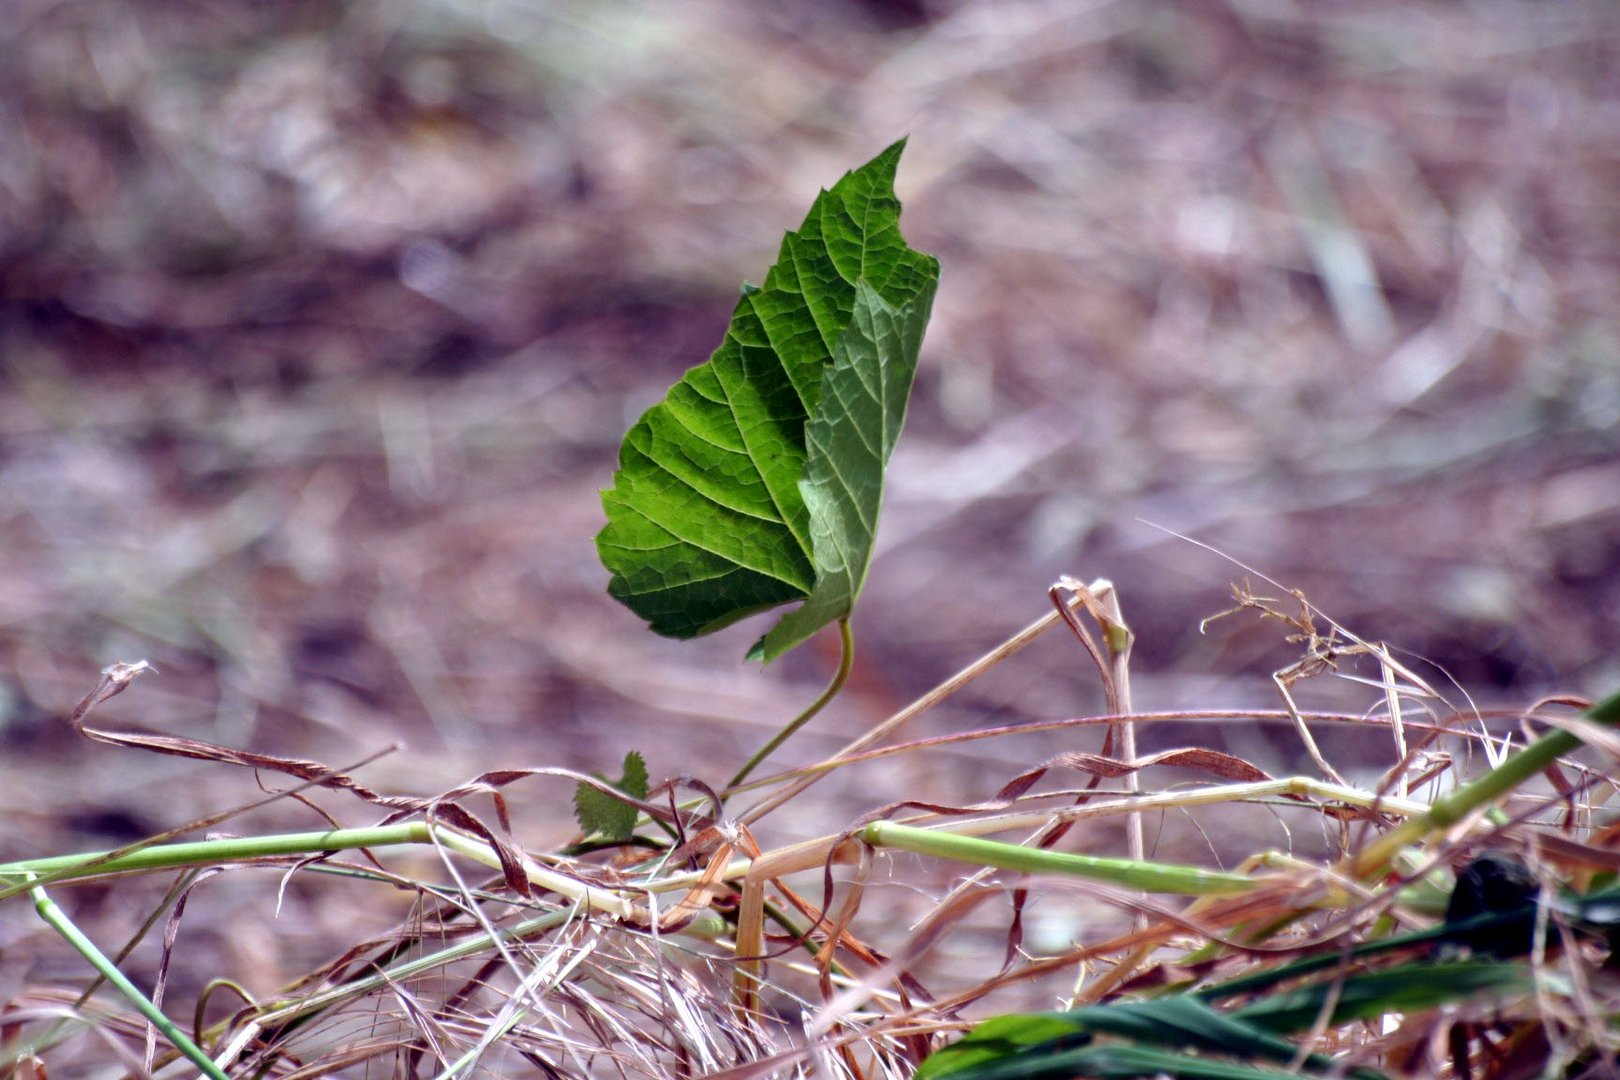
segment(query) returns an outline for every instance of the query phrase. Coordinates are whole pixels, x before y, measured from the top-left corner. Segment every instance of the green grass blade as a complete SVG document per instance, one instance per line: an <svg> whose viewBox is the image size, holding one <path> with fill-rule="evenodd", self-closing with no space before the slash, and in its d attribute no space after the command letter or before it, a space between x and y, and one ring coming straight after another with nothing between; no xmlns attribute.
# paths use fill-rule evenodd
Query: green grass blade
<svg viewBox="0 0 1620 1080"><path fill-rule="evenodd" d="M916 1080L940 1080L945 1077L983 1076L985 1070L1039 1046L1053 1053L1060 1052L1070 1039L1083 1044L1088 1041L1070 1014L1064 1013L1004 1014L985 1020L957 1042L941 1048L923 1061L916 1074Z"/></svg>
<svg viewBox="0 0 1620 1080"><path fill-rule="evenodd" d="M962 1040L930 1057L918 1072L919 1080L1009 1075L1045 1075L1058 1067L1073 1067L1079 1046L1089 1046L1092 1037L1104 1035L1121 1040L1126 1047L1169 1055L1163 1061L1182 1061L1180 1051L1193 1050L1253 1061L1290 1063L1299 1055L1297 1046L1232 1014L1221 1014L1194 996L1180 995L1149 1001L1087 1007L1066 1012L1002 1016L987 1021ZM1332 1071L1337 1063L1322 1054L1307 1055L1302 1064L1319 1071Z"/></svg>
<svg viewBox="0 0 1620 1080"><path fill-rule="evenodd" d="M1471 960L1438 963L1404 964L1386 970L1357 973L1338 982L1327 978L1316 984L1271 994L1259 1001L1235 1011L1235 1015L1259 1027L1278 1032L1303 1030L1316 1022L1330 997L1334 997L1333 1023L1375 1018L1386 1014L1419 1012L1483 994L1506 995L1526 991L1533 985L1528 970L1522 965L1491 960Z"/></svg>
<svg viewBox="0 0 1620 1080"><path fill-rule="evenodd" d="M1180 995L1144 1002L1130 1002L1077 1010L1072 1014L1090 1033L1111 1035L1137 1045L1171 1049L1194 1048L1224 1053L1233 1057L1290 1062L1299 1050L1292 1044L1242 1020L1216 1011L1193 996ZM1317 1068L1332 1068L1332 1060L1313 1054L1306 1062Z"/></svg>
<svg viewBox="0 0 1620 1080"><path fill-rule="evenodd" d="M1271 995L1239 1009L1219 1013L1196 995L1179 995L1147 1001L1088 1007L1067 1012L1002 1016L987 1021L961 1040L926 1059L918 1074L919 1080L1008 1080L1019 1077L1167 1075L1192 1078L1280 1076L1256 1063L1292 1063L1299 1049L1279 1035L1309 1029L1332 1002L1332 1024L1423 1011L1486 994L1497 996L1523 993L1533 986L1524 966L1494 961L1468 961L1404 965L1384 971L1358 973ZM1307 1054L1300 1063L1308 1072L1331 1073L1340 1065L1325 1055ZM1228 1061L1186 1056L1183 1050L1235 1059ZM1098 1035L1120 1041L1092 1046ZM1377 1076L1369 1070L1353 1070L1351 1076Z"/></svg>
<svg viewBox="0 0 1620 1080"><path fill-rule="evenodd" d="M1522 911L1480 916L1455 924L1446 924L1359 944L1347 953L1334 949L1196 990L1196 995L1207 1003L1234 996L1255 994L1282 983L1343 965L1348 961L1358 961L1387 953L1436 946L1465 937L1513 929L1534 912L1533 906Z"/></svg>
<svg viewBox="0 0 1620 1080"><path fill-rule="evenodd" d="M227 1080L226 1074L171 1020L165 1015L123 973L71 920L50 898L42 887L34 886L29 891L39 915L92 965L103 978L123 995L176 1049L213 1080Z"/></svg>
<svg viewBox="0 0 1620 1080"><path fill-rule="evenodd" d="M1119 1078L1171 1077L1177 1080L1279 1080L1284 1077L1298 1077L1300 1073L1269 1069L1241 1062L1230 1062L1144 1047L1105 1045L1056 1056L1051 1067L1034 1068L1021 1072L998 1074L1011 1080L1017 1076Z"/></svg>

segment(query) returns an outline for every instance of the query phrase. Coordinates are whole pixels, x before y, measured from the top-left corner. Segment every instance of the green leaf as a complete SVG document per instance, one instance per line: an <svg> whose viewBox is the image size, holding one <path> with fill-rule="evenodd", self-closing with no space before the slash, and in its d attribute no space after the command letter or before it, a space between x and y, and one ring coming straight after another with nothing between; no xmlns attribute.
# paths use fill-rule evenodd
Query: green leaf
<svg viewBox="0 0 1620 1080"><path fill-rule="evenodd" d="M1066 1080L1071 1077L1106 1078L1110 1080L1168 1077L1178 1080L1284 1080L1302 1075L1298 1072L1269 1069L1238 1062L1227 1062L1145 1047L1104 1045L1059 1054L1038 1063L1028 1071L1000 1072L993 1080L1025 1080L1031 1078ZM977 1079L992 1080L991 1073Z"/></svg>
<svg viewBox="0 0 1620 1080"><path fill-rule="evenodd" d="M630 839L639 813L635 806L614 797L588 784L580 783L576 788L574 799L576 818L585 834L616 842ZM645 800L649 790L649 779L643 758L637 751L631 751L624 757L622 777L613 781L598 774L594 774L618 790L639 800Z"/></svg>
<svg viewBox="0 0 1620 1080"><path fill-rule="evenodd" d="M1332 1024L1374 1018L1390 1013L1417 1013L1487 993L1499 996L1523 993L1533 985L1528 971L1521 965L1476 959L1463 961L1435 963L1410 963L1384 970L1356 974L1341 981L1330 979L1295 989L1275 992L1234 1012L1243 1021L1271 1031L1298 1031L1316 1022L1331 999L1333 1005Z"/></svg>
<svg viewBox="0 0 1620 1080"><path fill-rule="evenodd" d="M1089 1031L1130 1040L1140 1045L1168 1048L1195 1047L1232 1055L1289 1062L1297 1053L1297 1047L1230 1015L1218 1012L1194 996L1179 995L1154 1000L1093 1007L1074 1011L1076 1018L1082 1020ZM1319 1068L1332 1068L1332 1060L1310 1054L1305 1062Z"/></svg>
<svg viewBox="0 0 1620 1080"><path fill-rule="evenodd" d="M1034 1046L1056 1048L1065 1039L1090 1040L1068 1014L1048 1013L1002 1015L986 1019L959 1041L939 1049L924 1060L915 1074L917 1080L937 1080L944 1077L968 1074Z"/></svg>
<svg viewBox="0 0 1620 1080"><path fill-rule="evenodd" d="M769 661L852 610L870 561L884 470L903 421L938 274L938 261L907 246L898 229L900 207L892 186L903 140L819 195L800 229L785 236L776 262L759 288L744 287L723 342L707 362L689 371L625 436L613 485L602 496L608 522L596 541L603 562L613 575L609 591L666 636L691 638L784 603L807 600L755 646L752 655Z"/></svg>
<svg viewBox="0 0 1620 1080"><path fill-rule="evenodd" d="M1254 1060L1290 1063L1299 1052L1292 1044L1232 1014L1219 1012L1190 994L1140 1002L1125 1002L1061 1012L1005 1016L989 1019L957 1043L944 1048L928 1058L918 1072L919 1080L987 1080L1025 1076L1117 1075L1101 1065L1102 1056L1152 1053L1160 1055L1156 1069L1175 1075L1217 1075L1199 1070L1215 1068L1223 1075L1258 1075L1251 1066L1213 1065L1208 1061L1189 1064L1177 1052L1187 1048ZM1336 1063L1321 1054L1307 1054L1301 1064L1317 1071L1332 1071ZM1126 1040L1126 1045L1080 1050L1096 1035Z"/></svg>
<svg viewBox="0 0 1620 1080"><path fill-rule="evenodd" d="M828 624L850 614L864 582L872 554L885 469L902 427L933 294L895 309L864 281L859 281L852 328L841 339L831 367L824 379L821 404L806 430L808 452L805 475L798 485L810 518L815 585L804 605L787 615L752 649L751 658L773 660Z"/></svg>

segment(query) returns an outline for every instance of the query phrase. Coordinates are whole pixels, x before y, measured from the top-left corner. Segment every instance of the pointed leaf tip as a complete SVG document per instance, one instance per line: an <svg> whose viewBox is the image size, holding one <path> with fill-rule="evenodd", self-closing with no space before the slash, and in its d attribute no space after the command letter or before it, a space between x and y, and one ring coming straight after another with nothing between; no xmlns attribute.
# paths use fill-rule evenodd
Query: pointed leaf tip
<svg viewBox="0 0 1620 1080"><path fill-rule="evenodd" d="M619 843L630 838L639 814L636 807L612 796L589 784L581 782L576 786L574 801L576 819L587 837L595 836ZM610 780L598 773L596 777L633 798L645 800L649 790L649 780L644 760L638 751L630 751L625 756L619 780Z"/></svg>

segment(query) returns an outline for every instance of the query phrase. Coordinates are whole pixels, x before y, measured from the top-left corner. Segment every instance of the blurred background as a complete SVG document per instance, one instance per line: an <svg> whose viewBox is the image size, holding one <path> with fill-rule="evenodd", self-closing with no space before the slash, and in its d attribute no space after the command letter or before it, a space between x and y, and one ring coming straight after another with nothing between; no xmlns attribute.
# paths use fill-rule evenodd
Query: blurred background
<svg viewBox="0 0 1620 1080"><path fill-rule="evenodd" d="M1198 631L1252 567L1305 594L1358 635L1397 646L1435 682L1484 704L1614 691L1620 668L1620 7L1604 2L1328 3L861 0L799 4L523 2L162 2L6 0L0 39L0 786L8 859L126 842L260 795L246 773L76 741L61 719L110 661L149 658L162 672L103 708L97 719L346 765L400 743L363 775L379 788L427 795L493 766L558 765L613 772L625 749L642 748L654 778L690 771L716 783L821 688L837 658L829 639L765 669L742 660L760 622L687 644L658 639L608 597L593 543L623 430L719 342L740 282L759 279L819 188L909 133L898 180L908 240L942 259L943 276L907 429L893 464L878 557L854 623L860 658L850 691L778 760L819 759L1049 609L1045 590L1059 574L1113 579L1135 630L1138 708L1277 705L1268 674L1299 658L1280 624L1237 616ZM1022 767L1094 735L1006 743L828 783L766 842L827 831L900 793L985 798ZM1054 633L906 732L918 735L1101 711L1096 676L1073 640ZM567 786L546 781L513 795L526 840L553 844L571 832ZM1270 769L1300 768L1292 734L1242 747ZM1380 695L1311 683L1299 699L1361 710ZM286 802L235 828L320 826L311 812ZM355 802L323 800L347 824L374 816Z"/></svg>

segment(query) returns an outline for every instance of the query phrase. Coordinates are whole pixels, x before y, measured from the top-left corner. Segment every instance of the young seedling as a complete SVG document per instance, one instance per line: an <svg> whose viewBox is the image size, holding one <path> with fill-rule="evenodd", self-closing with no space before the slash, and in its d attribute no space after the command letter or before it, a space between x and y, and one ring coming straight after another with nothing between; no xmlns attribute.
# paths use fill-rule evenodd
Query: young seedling
<svg viewBox="0 0 1620 1080"><path fill-rule="evenodd" d="M900 205L892 186L903 140L818 195L799 230L785 235L777 261L760 286L744 285L724 339L708 361L690 371L625 435L612 487L601 494L608 523L596 540L602 561L613 575L608 590L662 634L680 639L700 636L780 605L800 602L755 644L749 656L769 663L834 622L840 627L842 662L828 690L735 773L733 787L834 696L848 675L854 646L848 622L870 564L887 463L899 436L938 279L937 259L908 247L898 229Z"/></svg>
<svg viewBox="0 0 1620 1080"><path fill-rule="evenodd" d="M467 960L477 971L441 1012L458 1020L468 994L497 991L504 967L514 988L476 1033L432 1048L447 1075L469 1074L492 1047L534 1036L545 993L590 958L590 979L620 988L634 1010L684 993L668 967L682 936L712 950L730 925L738 1035L752 1032L766 956L804 948L823 999L800 1044L767 1063L823 1052L855 1075L904 1072L925 1056L930 1023L957 1024L960 1011L1003 983L1105 956L1109 969L1075 986L1080 1000L1146 993L1147 999L1044 1015L1003 1017L921 1067L926 1078L1096 1074L1273 1077L1278 1071L1373 1076L1319 1045L1329 1026L1414 1014L1553 986L1500 959L1504 926L1519 950L1566 942L1620 941L1615 890L1604 883L1548 905L1549 879L1524 871L1511 911L1480 903L1487 925L1458 925L1445 885L1473 846L1519 840L1541 857L1611 874L1614 826L1585 841L1550 829L1529 837L1541 800L1516 791L1543 771L1554 771L1580 742L1619 754L1620 696L1598 704L1444 797L1427 803L1408 797L1401 699L1437 695L1389 654L1326 619L1293 589L1299 612L1241 587L1235 607L1285 622L1304 655L1272 676L1292 721L1325 780L1271 777L1233 755L1192 746L1137 756L1132 726L1190 715L1133 713L1129 683L1132 637L1111 584L1062 578L1051 590L1054 611L824 762L749 784L753 770L842 688L852 661L851 615L868 571L886 467L902 425L939 267L900 238L893 184L901 143L823 191L760 287L745 286L724 341L626 435L598 543L615 594L660 633L689 638L784 604L797 604L750 651L766 663L835 624L842 658L828 690L738 769L726 793L773 789L742 814L725 807L723 794L689 778L652 787L639 754L628 753L616 779L551 769L497 769L435 799L381 794L320 763L233 750L187 738L89 728L85 716L150 666L115 664L70 718L78 733L96 741L291 775L302 788L342 789L389 814L374 828L172 842L213 824L209 819L119 850L0 864L0 898L29 892L42 916L205 1076L269 1071L255 1048L371 994L414 994L410 981ZM189 1037L78 930L46 889L121 874L237 863L356 877L413 888L434 916L360 965L347 955L314 982ZM748 827L828 773L940 740L868 749L1058 623L1067 624L1098 666L1109 714L1044 727L1109 726L1102 754L1065 753L1015 777L991 801L962 806L903 800L833 834L764 852ZM1011 932L1004 971L916 1008L906 998L911 965L984 897L1029 889L1036 874L1137 914L1131 933L1054 956L1031 955ZM1143 817L1219 803L1259 803L1386 830L1326 866L1292 853L1254 851L1233 871L1147 858ZM1388 791L1349 788L1317 747L1291 688L1359 654L1376 657L1400 764ZM941 858L973 869L896 951L867 945L852 927L882 850ZM500 789L539 773L576 781L583 842L562 854L532 854L514 840ZM1128 858L1048 849L1072 824L1124 815ZM415 881L384 866L388 848L426 846L439 856L450 885ZM1164 766L1213 773L1227 783L1142 791L1137 774ZM620 978L602 949L611 940L649 945L645 979ZM1420 955L1394 971L1365 967L1390 951L1460 945L1496 955ZM659 849L642 861L586 862L577 853L632 842ZM1089 774L1083 791L1033 791L1059 765ZM1284 962L1194 987L1212 971L1271 954ZM498 830L456 802L472 794L495 798ZM719 1064L680 1039L681 1064L717 1073ZM817 870L824 897L787 885L785 878ZM617 1039L626 1031L596 1000L591 1021ZM680 787L702 791L704 810L691 813L670 793ZM1444 915L1446 923L1390 936L1391 925ZM963 744L1043 724L951 734ZM468 883L457 865L500 872L493 884ZM850 1048L860 1039L882 1056L870 1070ZM1512 795L1534 805L1514 819L1497 806ZM633 836L645 819L664 827L668 839ZM787 945L766 941L767 921L782 927ZM1175 907L1144 894L1198 897ZM1360 944L1344 944L1355 926L1372 928ZM546 959L524 970L544 934ZM904 1007L867 1010L883 994ZM1442 722L1413 728L1455 736ZM840 884L833 864L854 865ZM581 979L559 1001L581 997Z"/></svg>

